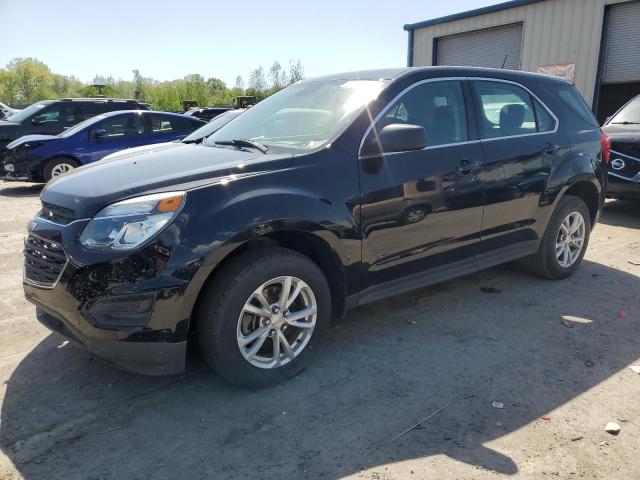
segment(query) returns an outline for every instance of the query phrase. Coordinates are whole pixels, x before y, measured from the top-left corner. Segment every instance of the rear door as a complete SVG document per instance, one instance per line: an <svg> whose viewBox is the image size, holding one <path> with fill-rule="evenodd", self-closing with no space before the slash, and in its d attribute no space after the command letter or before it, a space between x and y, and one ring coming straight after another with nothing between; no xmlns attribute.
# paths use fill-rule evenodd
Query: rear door
<svg viewBox="0 0 640 480"><path fill-rule="evenodd" d="M133 112L111 116L95 125L91 129L90 137L91 161L96 161L101 159L105 156L118 151L142 145L147 137L145 134L145 126L143 121L142 114ZM96 131L101 130L106 131L106 136L101 138L97 138Z"/></svg>
<svg viewBox="0 0 640 480"><path fill-rule="evenodd" d="M472 81L480 134L485 160L485 181L484 188L485 204L482 229L482 249L477 261L480 267L507 260L509 256L518 257L537 247L537 241L544 231L544 213L540 206L548 205L549 201L544 195L552 169L561 163L562 158L570 153L570 141L559 128L559 122L551 110L547 107L530 91L520 84L501 80L482 80Z"/></svg>
<svg viewBox="0 0 640 480"><path fill-rule="evenodd" d="M463 81L442 79L417 82L387 108L375 122L369 135L375 135L387 125L401 123L418 125L425 128L428 146L422 150L383 154L378 157L360 159L361 203L361 227L363 231L363 262L365 266L363 302L379 297L429 283L428 278L454 269L454 263L461 268L473 269L474 248L479 241L482 218L482 149L477 139L469 92Z"/></svg>
<svg viewBox="0 0 640 480"><path fill-rule="evenodd" d="M145 144L161 143L181 139L193 131L192 124L192 120L186 117L181 119L178 115L164 115L160 113L145 113L149 135L145 140Z"/></svg>

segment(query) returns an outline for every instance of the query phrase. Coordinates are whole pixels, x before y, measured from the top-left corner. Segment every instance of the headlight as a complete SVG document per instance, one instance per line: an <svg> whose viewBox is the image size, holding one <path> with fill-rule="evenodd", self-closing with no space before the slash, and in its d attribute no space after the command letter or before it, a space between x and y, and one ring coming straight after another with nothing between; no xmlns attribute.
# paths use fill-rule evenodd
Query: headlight
<svg viewBox="0 0 640 480"><path fill-rule="evenodd" d="M127 250L135 248L148 240L158 233L175 218L183 206L186 196L186 192L168 192L166 193L148 195L134 198L115 203L105 208L95 215L83 231L80 237L81 244L90 249L100 249Z"/></svg>

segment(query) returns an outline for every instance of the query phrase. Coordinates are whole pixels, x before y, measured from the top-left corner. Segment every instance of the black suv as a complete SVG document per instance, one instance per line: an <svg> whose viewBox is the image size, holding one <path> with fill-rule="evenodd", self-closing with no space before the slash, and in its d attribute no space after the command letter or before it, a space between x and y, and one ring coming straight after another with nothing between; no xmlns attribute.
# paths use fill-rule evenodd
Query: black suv
<svg viewBox="0 0 640 480"><path fill-rule="evenodd" d="M243 386L266 386L298 373L308 360L311 348L333 317L340 317L353 307L520 258L538 274L551 280L569 277L580 264L604 200L608 140L571 82L539 75L501 70L435 67L348 73L299 82L259 103L200 143L133 154L79 169L52 181L41 194L42 210L30 225L25 245L24 287L26 298L37 306L37 319L96 356L131 371L154 375L183 371L188 337L196 339L207 362L224 377Z"/></svg>
<svg viewBox="0 0 640 480"><path fill-rule="evenodd" d="M16 112L4 121L0 121L0 149L19 137L29 134L37 134L56 135L68 128L98 114L119 110L150 110L149 105L135 100L99 98L78 98L76 99L44 100L33 104L23 110Z"/></svg>

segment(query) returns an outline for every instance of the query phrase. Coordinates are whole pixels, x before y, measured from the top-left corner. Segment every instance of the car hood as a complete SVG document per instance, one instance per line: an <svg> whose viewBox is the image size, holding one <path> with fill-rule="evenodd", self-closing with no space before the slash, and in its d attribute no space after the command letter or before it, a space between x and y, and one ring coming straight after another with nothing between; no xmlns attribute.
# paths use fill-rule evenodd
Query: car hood
<svg viewBox="0 0 640 480"><path fill-rule="evenodd" d="M162 143L145 145L119 151L108 155L103 158L102 161L116 159L120 158L129 157L133 155L145 154L149 154L167 149L174 148L187 145L178 142L164 142Z"/></svg>
<svg viewBox="0 0 640 480"><path fill-rule="evenodd" d="M42 201L74 210L75 218L89 218L106 206L114 202L139 195L164 191L185 190L213 183L231 175L244 176L260 174L288 167L293 162L293 154L264 154L232 148L208 147L191 144L181 144L173 148L167 148L139 153L134 152L120 157L104 160L77 169L52 181L46 186L41 195Z"/></svg>
<svg viewBox="0 0 640 480"><path fill-rule="evenodd" d="M58 140L60 137L53 135L45 135L33 134L23 136L11 142L7 146L7 148L12 149L29 143L33 144L36 143L40 144L46 142L54 140Z"/></svg>
<svg viewBox="0 0 640 480"><path fill-rule="evenodd" d="M614 136L623 135L634 135L638 138L640 138L640 125L634 124L629 125L615 124L610 124L603 127L602 130L610 137Z"/></svg>

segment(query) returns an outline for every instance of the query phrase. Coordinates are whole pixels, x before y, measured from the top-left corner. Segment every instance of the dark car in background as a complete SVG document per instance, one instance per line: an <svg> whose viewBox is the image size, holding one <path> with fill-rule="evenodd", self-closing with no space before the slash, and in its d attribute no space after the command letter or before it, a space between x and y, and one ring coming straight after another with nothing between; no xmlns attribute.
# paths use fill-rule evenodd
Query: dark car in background
<svg viewBox="0 0 640 480"><path fill-rule="evenodd" d="M78 98L76 99L44 100L33 104L23 110L16 112L4 121L0 121L0 160L2 156L2 148L12 141L24 135L33 134L55 135L91 117L100 114L118 110L150 110L149 105L135 100L99 98Z"/></svg>
<svg viewBox="0 0 640 480"><path fill-rule="evenodd" d="M7 147L0 169L5 180L16 180L36 182L46 182L75 168L98 161L110 153L143 145L168 142L183 138L205 124L198 119L186 118L180 114L150 111L136 110L132 111L118 111L97 115L74 126L59 135L26 135L10 143Z"/></svg>
<svg viewBox="0 0 640 480"><path fill-rule="evenodd" d="M520 258L538 275L555 281L572 275L582 262L592 227L601 213L605 192L608 140L571 82L517 71L446 67L429 67L346 73L298 82L263 100L201 142L163 149L147 155L127 154L56 179L41 192L42 210L30 223L24 251L24 289L26 298L36 305L38 320L96 356L128 370L148 374L169 374L183 371L188 338L197 340L206 362L229 381L252 387L269 385L301 372L331 318L343 316L351 308ZM420 205L420 214L404 215L406 204Z"/></svg>
<svg viewBox="0 0 640 480"><path fill-rule="evenodd" d="M198 108L192 109L184 113L186 115L195 117L205 121L209 121L221 114L228 111L233 109L233 107L202 107Z"/></svg>
<svg viewBox="0 0 640 480"><path fill-rule="evenodd" d="M636 200L640 200L640 95L631 100L605 122L603 129L611 139L611 160L608 167L608 185L607 196L614 198Z"/></svg>
<svg viewBox="0 0 640 480"><path fill-rule="evenodd" d="M188 144L197 144L207 140L206 138L238 116L246 110L243 109L234 109L223 113L216 117L212 120L191 133L179 141L173 141L162 143L157 143L136 147L126 150L122 150L111 154L105 157L104 160L116 159L135 154L150 154L153 152L170 148L173 149L181 148Z"/></svg>

